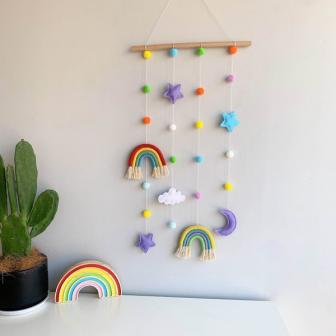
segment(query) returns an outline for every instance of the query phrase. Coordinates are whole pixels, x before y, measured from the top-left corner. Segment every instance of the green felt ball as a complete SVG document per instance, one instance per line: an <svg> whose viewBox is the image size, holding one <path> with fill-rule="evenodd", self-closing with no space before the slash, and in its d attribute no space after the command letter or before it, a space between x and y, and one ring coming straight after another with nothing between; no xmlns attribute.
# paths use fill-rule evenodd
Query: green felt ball
<svg viewBox="0 0 336 336"><path fill-rule="evenodd" d="M196 52L198 56L202 56L205 55L205 48L201 47L197 49Z"/></svg>
<svg viewBox="0 0 336 336"><path fill-rule="evenodd" d="M150 93L152 89L150 85L147 84L142 87L142 91L145 93Z"/></svg>
<svg viewBox="0 0 336 336"><path fill-rule="evenodd" d="M171 163L176 163L177 159L176 156L171 156L169 159Z"/></svg>

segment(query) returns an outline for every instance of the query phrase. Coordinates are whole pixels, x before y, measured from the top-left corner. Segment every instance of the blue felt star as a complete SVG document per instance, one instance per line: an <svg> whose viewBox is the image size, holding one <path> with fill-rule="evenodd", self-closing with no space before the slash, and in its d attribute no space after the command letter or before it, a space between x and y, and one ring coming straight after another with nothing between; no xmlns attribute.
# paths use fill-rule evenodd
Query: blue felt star
<svg viewBox="0 0 336 336"><path fill-rule="evenodd" d="M226 128L228 132L232 132L235 127L239 125L239 122L236 116L236 113L234 112L225 112L227 113L222 113L222 116L223 120L220 125L220 127L225 128Z"/></svg>
<svg viewBox="0 0 336 336"><path fill-rule="evenodd" d="M144 253L147 253L149 249L150 248L155 246L156 245L153 240L153 234L151 233L146 234L140 233L137 241L136 246L143 250Z"/></svg>
<svg viewBox="0 0 336 336"><path fill-rule="evenodd" d="M174 85L169 83L167 86L167 87L163 94L164 96L165 97L169 99L171 103L176 104L174 103L178 100L176 99L180 99L184 97L181 91L181 84Z"/></svg>

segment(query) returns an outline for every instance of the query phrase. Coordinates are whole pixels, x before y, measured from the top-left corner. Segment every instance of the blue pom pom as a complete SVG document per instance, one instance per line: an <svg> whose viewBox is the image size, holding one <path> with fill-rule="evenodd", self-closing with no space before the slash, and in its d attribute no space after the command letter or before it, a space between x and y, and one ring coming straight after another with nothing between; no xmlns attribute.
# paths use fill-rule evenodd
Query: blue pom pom
<svg viewBox="0 0 336 336"><path fill-rule="evenodd" d="M177 225L175 221L169 221L167 224L167 226L171 229L175 229Z"/></svg>
<svg viewBox="0 0 336 336"><path fill-rule="evenodd" d="M170 48L172 49L169 49L169 55L172 57L176 57L178 54L178 49L174 48Z"/></svg>
<svg viewBox="0 0 336 336"><path fill-rule="evenodd" d="M201 155L197 155L196 157L195 155L194 161L197 163L202 163L204 161L204 157Z"/></svg>
<svg viewBox="0 0 336 336"><path fill-rule="evenodd" d="M142 183L142 187L144 190L148 190L150 187L150 183L146 181Z"/></svg>

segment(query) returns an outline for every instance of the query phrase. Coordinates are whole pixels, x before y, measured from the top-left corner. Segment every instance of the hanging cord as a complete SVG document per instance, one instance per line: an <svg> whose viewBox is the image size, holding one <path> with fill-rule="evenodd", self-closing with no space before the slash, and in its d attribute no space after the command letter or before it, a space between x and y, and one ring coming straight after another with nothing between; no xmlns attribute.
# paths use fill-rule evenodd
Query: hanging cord
<svg viewBox="0 0 336 336"><path fill-rule="evenodd" d="M150 116L150 108L149 95L147 92L145 95L145 114L146 116ZM149 62L145 60L145 84L148 84L149 72ZM147 187L145 190L145 209L148 209L149 203L148 198L149 200L149 191ZM148 144L149 132L149 125L145 123L145 143ZM145 162L145 182L148 183L148 163L146 159ZM149 219L145 218L145 233L148 234L148 220Z"/></svg>
<svg viewBox="0 0 336 336"><path fill-rule="evenodd" d="M199 184L200 178L200 164L196 162L196 189L198 193L200 189L200 182ZM197 140L196 151L196 155L200 155L201 139L201 130L199 127L197 130ZM199 62L198 77L199 75L198 81L199 87L202 87L202 56L199 56ZM199 122L201 119L201 96L197 96L198 103L198 107L197 111L198 117L197 115ZM200 200L198 199L196 202L196 224L199 224L199 213L200 203L199 205Z"/></svg>

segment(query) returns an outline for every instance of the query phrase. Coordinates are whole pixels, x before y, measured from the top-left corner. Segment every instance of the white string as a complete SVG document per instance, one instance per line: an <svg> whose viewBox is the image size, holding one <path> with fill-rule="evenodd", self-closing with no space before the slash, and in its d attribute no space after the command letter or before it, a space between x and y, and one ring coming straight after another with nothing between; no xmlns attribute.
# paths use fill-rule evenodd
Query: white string
<svg viewBox="0 0 336 336"><path fill-rule="evenodd" d="M233 112L233 89L234 81L230 83L229 94L229 108L230 108L229 112ZM230 182L231 183L230 179L231 173L231 158L228 158L227 161L227 177L226 182ZM234 75L234 56L232 55L230 55L230 74L233 75ZM231 145L232 141L231 132L228 132L228 150L231 150ZM229 208L229 196L230 192L227 192L226 203L226 207Z"/></svg>
<svg viewBox="0 0 336 336"><path fill-rule="evenodd" d="M153 34L157 27L163 16L167 10L172 0L168 0L166 3L165 7L164 7L155 23L152 28L146 42L146 45L148 45L153 35Z"/></svg>
<svg viewBox="0 0 336 336"><path fill-rule="evenodd" d="M200 188L200 182L199 184L200 178L200 163L196 163L196 191L199 192ZM200 155L201 137L201 129L197 127L197 140L196 151L196 155ZM203 86L202 85L202 56L199 56L199 65L198 74L199 78L198 79L199 87ZM198 116L198 120L201 121L201 96L199 95L197 96L198 102L198 107L197 112ZM200 205L199 204L200 201L199 198L196 202L196 224L199 224L199 209Z"/></svg>
<svg viewBox="0 0 336 336"><path fill-rule="evenodd" d="M149 93L145 93L145 115L150 117L150 111L149 113L150 106L149 97ZM149 63L146 59L145 62L145 84L148 85L149 71ZM148 202L149 195L149 191L147 187L145 190L145 209L148 209L149 201ZM145 143L148 144L149 132L149 125L145 123ZM145 182L148 183L148 163L146 159L145 162ZM145 233L148 234L148 220L149 219L145 218Z"/></svg>

